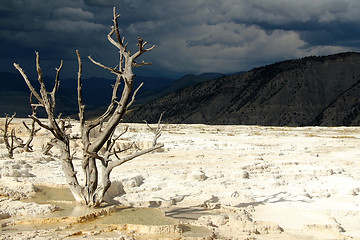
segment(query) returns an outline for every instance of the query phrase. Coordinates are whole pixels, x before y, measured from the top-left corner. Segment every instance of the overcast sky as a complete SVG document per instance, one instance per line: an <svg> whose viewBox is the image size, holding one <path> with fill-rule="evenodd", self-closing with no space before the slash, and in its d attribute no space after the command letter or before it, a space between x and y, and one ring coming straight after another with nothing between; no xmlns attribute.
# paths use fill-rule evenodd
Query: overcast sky
<svg viewBox="0 0 360 240"><path fill-rule="evenodd" d="M120 14L119 23L122 33L130 48L136 49L137 37L141 37L157 47L154 50L144 54L142 59L152 62L153 66L145 66L137 70L138 75L161 76L176 78L188 73L218 72L229 73L242 71L279 61L313 55L324 55L346 51L360 51L360 0L354 0L143 0L0 0L0 71L8 71L15 72L12 63L17 61L27 72L34 73L34 50L39 51L44 74L53 76L61 60L64 60L63 76L75 78L77 69L75 49L79 49L85 64L83 70L87 77L104 75L106 71L89 64L86 56L90 55L96 60L110 66L117 65L118 51L107 41L106 36L112 24L112 7L116 6Z"/></svg>

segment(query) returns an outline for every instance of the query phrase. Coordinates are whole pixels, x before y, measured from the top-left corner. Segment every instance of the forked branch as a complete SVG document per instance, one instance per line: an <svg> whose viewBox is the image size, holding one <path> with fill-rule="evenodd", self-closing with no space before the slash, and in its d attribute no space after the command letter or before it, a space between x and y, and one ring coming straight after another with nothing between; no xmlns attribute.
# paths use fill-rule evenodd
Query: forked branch
<svg viewBox="0 0 360 240"><path fill-rule="evenodd" d="M158 123L156 128L152 128L146 121L146 123L149 128L154 134L153 142L152 147L138 151L128 156L121 158L114 152L117 158L117 160L111 161L108 165L107 170L111 170L115 167L116 167L133 159L140 156L151 152L163 147L165 145L163 144L158 144L157 141L158 139L161 135L162 128L161 121L163 114L164 113L162 113L159 118Z"/></svg>
<svg viewBox="0 0 360 240"><path fill-rule="evenodd" d="M42 71L40 66L39 53L35 51L36 55L36 67L38 75L38 81L40 84L40 94L37 92L29 80L27 76L23 70L18 64L14 63L15 68L20 72L24 79L32 95L38 100L39 104L34 104L32 101L32 96L30 99L30 103L32 107L43 107L47 113L48 119L48 125L40 121L33 112L33 113L30 117L35 121L42 127L52 132L55 137L61 141L68 141L68 137L65 132L62 131L57 122L55 118L55 109L56 103L55 96L60 84L59 77L63 64L62 59L59 68L56 68L55 84L51 93L47 92L46 87L43 81L42 75Z"/></svg>
<svg viewBox="0 0 360 240"><path fill-rule="evenodd" d="M29 152L33 151L32 146L31 144L37 132L41 130L41 128L36 128L36 121L33 119L32 118L31 127L28 126L25 122L25 121L22 122L25 127L27 130L29 134L29 136L25 144L24 145L24 150L28 152Z"/></svg>

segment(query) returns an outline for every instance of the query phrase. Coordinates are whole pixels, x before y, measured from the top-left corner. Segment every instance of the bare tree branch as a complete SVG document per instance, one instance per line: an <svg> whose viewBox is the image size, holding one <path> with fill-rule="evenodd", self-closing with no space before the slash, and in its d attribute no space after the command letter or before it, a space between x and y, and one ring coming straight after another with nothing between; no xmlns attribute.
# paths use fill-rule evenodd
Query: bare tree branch
<svg viewBox="0 0 360 240"><path fill-rule="evenodd" d="M31 129L25 122L26 121L22 121L23 124L27 130L29 134L29 135L28 139L24 145L24 150L28 152L32 151L32 148L31 143L33 139L37 132L41 130L41 128L36 129L36 121L32 119L31 125Z"/></svg>
<svg viewBox="0 0 360 240"><path fill-rule="evenodd" d="M25 81L25 82L29 88L33 96L35 96L37 100L38 100L42 107L44 104L41 97L40 96L36 91L34 87L33 87L24 71L20 66L19 64L14 63L15 68L19 71Z"/></svg>
<svg viewBox="0 0 360 240"><path fill-rule="evenodd" d="M80 124L82 127L85 123L85 115L84 117L85 105L83 104L82 93L82 78L81 80L82 72L82 63L80 54L78 50L76 50L76 53L78 61L78 73L77 84L78 102L78 108L79 114L78 112L80 123Z"/></svg>
<svg viewBox="0 0 360 240"><path fill-rule="evenodd" d="M132 96L132 98L130 102L128 103L127 108L128 110L129 108L133 103L135 100L136 95L137 93L143 85L145 83L142 82L134 92Z"/></svg>
<svg viewBox="0 0 360 240"><path fill-rule="evenodd" d="M99 66L107 70L116 75L120 75L123 73L115 68L111 68L104 65L98 62L91 58L93 57L89 56L88 57L94 64Z"/></svg>
<svg viewBox="0 0 360 240"><path fill-rule="evenodd" d="M117 140L122 136L128 131L128 126L125 126L124 130L117 136L111 139L109 139L108 143L105 149L107 150L105 151L111 151L113 148Z"/></svg>
<svg viewBox="0 0 360 240"><path fill-rule="evenodd" d="M55 110L56 102L55 96L60 84L59 75L61 70L63 66L63 61L62 59L59 67L60 68L56 68L56 74L55 83L53 89L51 93L51 107L54 111Z"/></svg>
<svg viewBox="0 0 360 240"><path fill-rule="evenodd" d="M152 47L145 49L145 45L149 42L145 41L144 43L144 40L139 37L138 39L138 43L137 45L139 48L139 50L131 57L133 61L140 56L145 52L147 52L152 50L156 47L155 46L154 44Z"/></svg>
<svg viewBox="0 0 360 240"><path fill-rule="evenodd" d="M149 63L143 61L139 64L135 62L133 63L133 67L139 67L147 65L151 65L153 64Z"/></svg>
<svg viewBox="0 0 360 240"><path fill-rule="evenodd" d="M119 158L119 160L110 162L107 168L108 171L110 171L114 168L127 162L134 159L135 158L140 156L154 151L164 146L163 144L159 144L152 147L136 152L128 156L123 158Z"/></svg>

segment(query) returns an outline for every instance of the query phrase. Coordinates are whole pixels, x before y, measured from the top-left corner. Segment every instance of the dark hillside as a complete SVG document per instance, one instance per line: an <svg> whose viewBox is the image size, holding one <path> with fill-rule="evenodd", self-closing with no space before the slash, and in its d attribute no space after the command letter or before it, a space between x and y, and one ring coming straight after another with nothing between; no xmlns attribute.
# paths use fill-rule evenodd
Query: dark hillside
<svg viewBox="0 0 360 240"><path fill-rule="evenodd" d="M360 82L360 53L349 52L320 57L309 57L281 62L254 69L248 72L224 77L206 82L175 92L151 102L129 113L128 121L140 122L145 119L149 121L156 121L161 112L165 111L164 121L171 123L237 124L292 126L321 125L331 126L348 125L360 125Z"/></svg>

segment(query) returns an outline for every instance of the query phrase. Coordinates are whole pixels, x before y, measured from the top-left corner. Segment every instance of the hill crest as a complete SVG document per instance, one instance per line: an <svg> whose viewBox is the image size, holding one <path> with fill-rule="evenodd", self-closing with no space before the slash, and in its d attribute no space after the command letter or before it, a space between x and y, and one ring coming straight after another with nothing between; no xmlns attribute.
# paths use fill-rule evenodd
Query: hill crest
<svg viewBox="0 0 360 240"><path fill-rule="evenodd" d="M127 121L139 122L145 119L151 122L155 122L161 113L165 111L164 121L171 123L235 124L242 125L308 126L313 125L337 126L344 125L360 125L360 53L352 52L347 52L326 56L312 56L299 59L284 61L253 69L245 73L241 73L204 82L172 93L143 105L129 114Z"/></svg>

